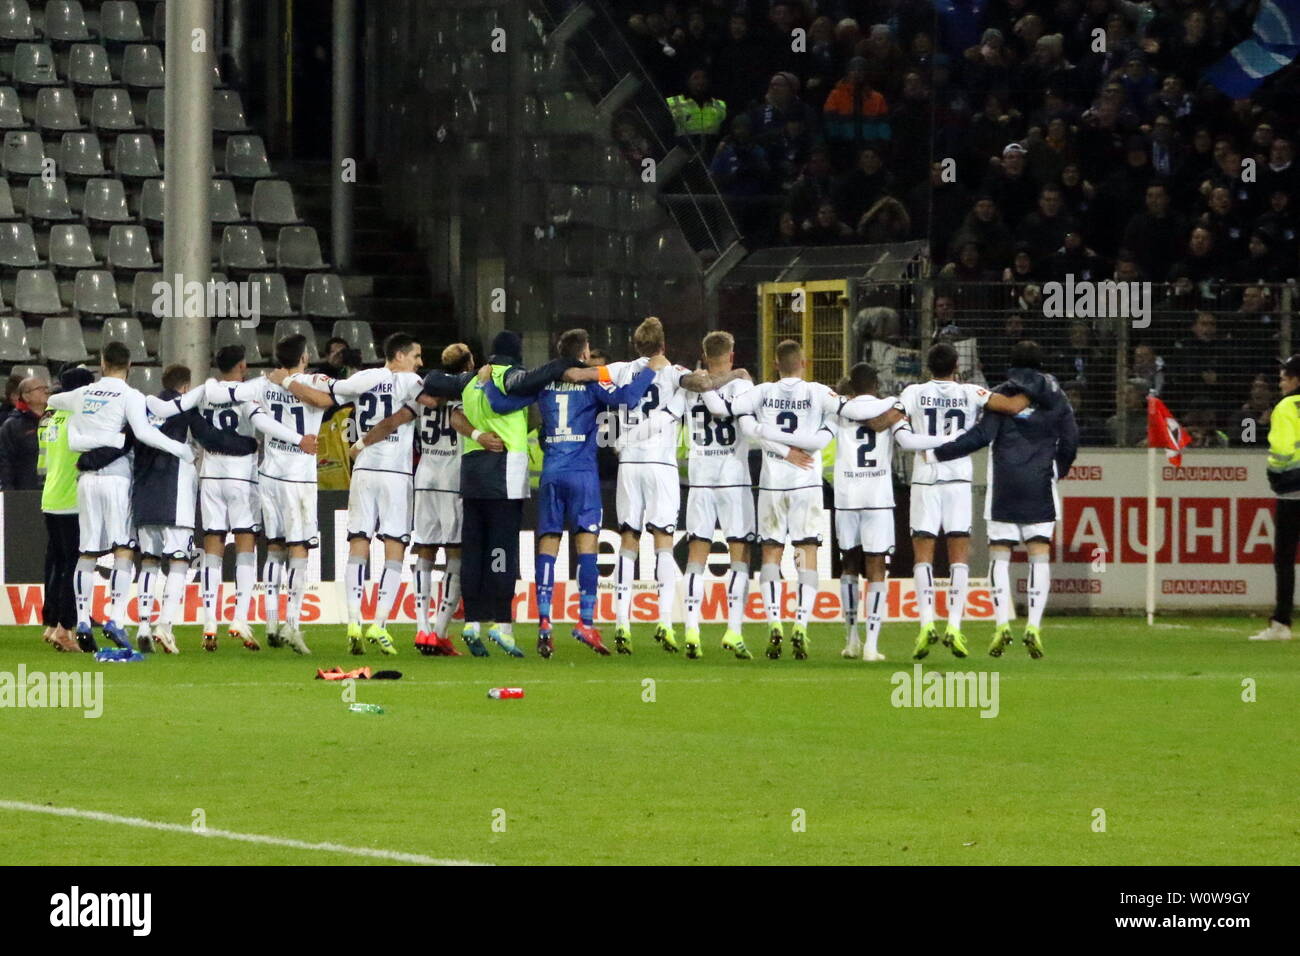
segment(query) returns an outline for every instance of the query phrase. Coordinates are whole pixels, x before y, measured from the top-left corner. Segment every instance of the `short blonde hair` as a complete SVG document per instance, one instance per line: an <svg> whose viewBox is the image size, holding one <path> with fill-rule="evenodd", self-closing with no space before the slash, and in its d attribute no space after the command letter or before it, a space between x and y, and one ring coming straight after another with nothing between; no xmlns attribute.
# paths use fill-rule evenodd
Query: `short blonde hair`
<svg viewBox="0 0 1300 956"><path fill-rule="evenodd" d="M665 336L662 322L658 317L650 316L643 321L635 330L633 336L633 346L638 355L642 357L651 357L664 351L665 345Z"/></svg>
<svg viewBox="0 0 1300 956"><path fill-rule="evenodd" d="M734 338L730 333L723 331L714 331L705 336L702 344L704 356L710 359L716 359L724 357L734 351Z"/></svg>
<svg viewBox="0 0 1300 956"><path fill-rule="evenodd" d="M471 351L468 345L461 343L454 343L447 346L441 353L440 360L443 368L449 371L458 369L464 365L471 356Z"/></svg>
<svg viewBox="0 0 1300 956"><path fill-rule="evenodd" d="M798 360L802 358L802 345L794 340L787 339L777 345L775 353L778 369L783 374L788 375L796 371Z"/></svg>

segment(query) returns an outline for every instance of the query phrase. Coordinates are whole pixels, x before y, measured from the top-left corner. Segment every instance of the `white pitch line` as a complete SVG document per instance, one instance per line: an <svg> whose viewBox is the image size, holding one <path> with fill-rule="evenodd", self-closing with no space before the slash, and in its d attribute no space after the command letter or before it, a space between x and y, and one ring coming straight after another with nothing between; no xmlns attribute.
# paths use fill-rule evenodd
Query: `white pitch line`
<svg viewBox="0 0 1300 956"><path fill-rule="evenodd" d="M363 847L355 847L328 842L311 843L294 839L208 828L194 831L191 826L66 807L58 807L15 801L0 800L0 810L37 813L55 816L82 819L210 838L312 851L335 853L429 866L469 866L490 865L461 860L442 859L398 851Z"/></svg>

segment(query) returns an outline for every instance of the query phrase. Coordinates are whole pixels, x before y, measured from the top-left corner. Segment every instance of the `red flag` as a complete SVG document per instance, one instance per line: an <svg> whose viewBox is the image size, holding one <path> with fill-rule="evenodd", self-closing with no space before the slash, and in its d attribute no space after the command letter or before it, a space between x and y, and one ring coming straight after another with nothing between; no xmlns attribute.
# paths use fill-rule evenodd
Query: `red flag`
<svg viewBox="0 0 1300 956"><path fill-rule="evenodd" d="M1172 415L1165 404L1157 397L1149 395L1147 399L1148 446L1164 448L1169 462L1176 467L1180 467L1182 462L1181 449L1189 445L1191 440L1180 424Z"/></svg>

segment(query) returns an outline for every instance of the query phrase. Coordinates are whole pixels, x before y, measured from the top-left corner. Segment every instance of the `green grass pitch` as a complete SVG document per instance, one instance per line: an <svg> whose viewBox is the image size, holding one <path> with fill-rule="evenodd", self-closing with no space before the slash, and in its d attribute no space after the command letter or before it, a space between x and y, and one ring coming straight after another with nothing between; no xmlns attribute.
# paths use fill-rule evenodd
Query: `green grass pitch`
<svg viewBox="0 0 1300 956"><path fill-rule="evenodd" d="M323 864L385 862L336 852L195 837L189 830L198 810L210 829L495 864L1296 864L1300 859L1294 811L1300 696L1300 646L1245 642L1257 623L1238 618L1176 619L1153 629L1129 619L1048 618L1045 659L1031 662L1018 642L1000 661L986 657L989 625L967 627L973 656L960 662L936 645L926 668L999 672L1000 714L985 720L973 709L902 709L891 706L891 674L910 669L911 625L886 625L882 646L887 664L842 661L839 626L815 627L811 660L764 660L762 627L747 629L755 661L736 661L716 648L721 628L705 628L706 656L699 662L665 654L639 627L634 657L598 658L558 628L554 660L536 659L531 625L516 629L527 659L425 659L410 649L411 628L400 628L400 657L348 657L341 627L312 628L310 659L275 649L253 654L224 639L219 653L203 653L196 628L181 629L182 655L123 666L50 651L33 627L0 632L0 671L104 669L104 715L95 721L69 710L0 709L4 757L0 801L99 811L184 827L162 830L0 808L0 852L9 864ZM340 685L313 680L316 667L366 665L401 669L402 681L358 683L357 700L386 707L384 716L348 712ZM487 689L523 685L524 700L489 700ZM1256 701L1242 701L1246 678L1254 680Z"/></svg>

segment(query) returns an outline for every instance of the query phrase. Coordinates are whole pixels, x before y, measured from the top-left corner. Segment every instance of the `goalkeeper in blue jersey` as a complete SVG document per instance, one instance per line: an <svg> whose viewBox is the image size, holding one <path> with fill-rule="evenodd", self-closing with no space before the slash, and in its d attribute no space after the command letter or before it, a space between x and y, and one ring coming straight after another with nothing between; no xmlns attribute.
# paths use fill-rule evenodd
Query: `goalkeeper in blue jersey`
<svg viewBox="0 0 1300 956"><path fill-rule="evenodd" d="M551 621L554 568L561 536L566 529L574 533L578 557L578 582L580 593L580 624L572 631L575 638L601 655L610 654L593 624L598 584L597 537L602 521L602 503L597 464L598 416L605 408L637 404L652 383L657 371L668 364L663 356L656 357L627 384L615 388L604 374L596 383L551 382L535 395L505 395L490 381L484 388L493 410L502 415L536 402L542 419L539 436L544 456L539 491L535 575L539 619L538 654L545 659L552 655ZM557 351L560 357L587 362L591 356L587 331L575 328L560 335Z"/></svg>

